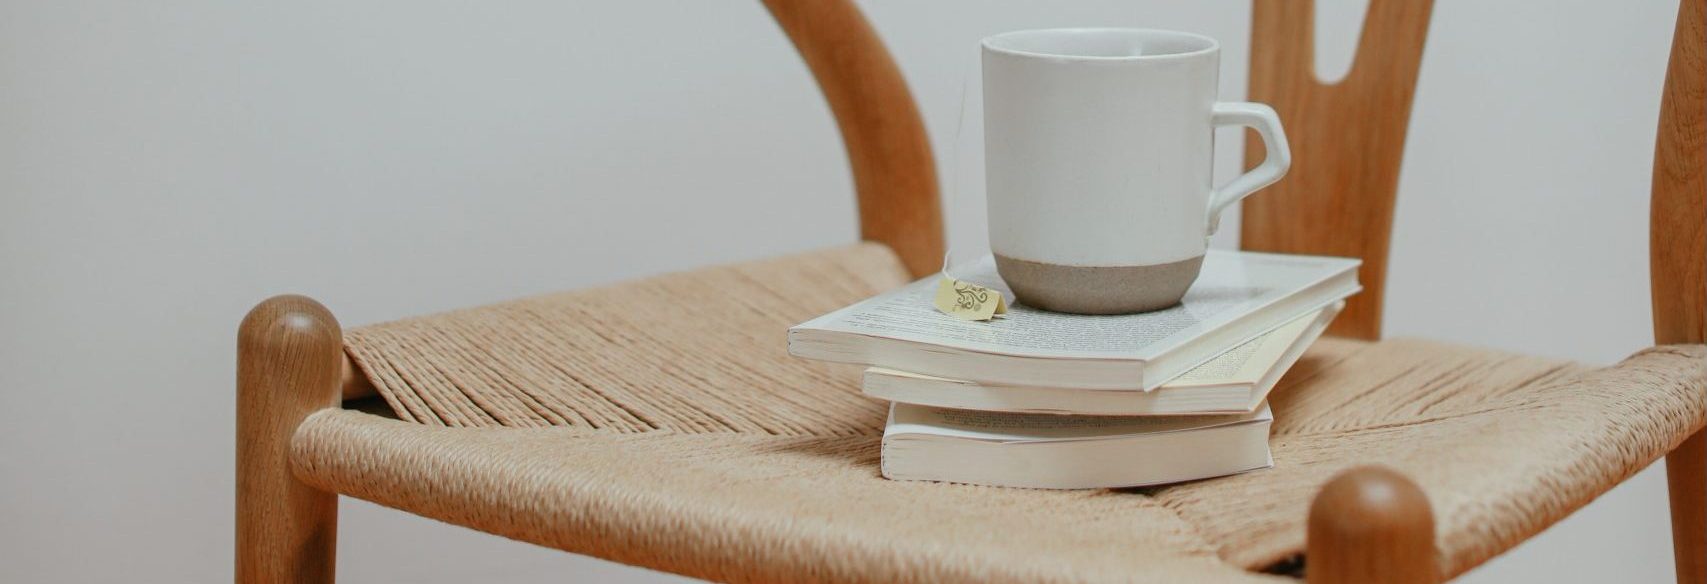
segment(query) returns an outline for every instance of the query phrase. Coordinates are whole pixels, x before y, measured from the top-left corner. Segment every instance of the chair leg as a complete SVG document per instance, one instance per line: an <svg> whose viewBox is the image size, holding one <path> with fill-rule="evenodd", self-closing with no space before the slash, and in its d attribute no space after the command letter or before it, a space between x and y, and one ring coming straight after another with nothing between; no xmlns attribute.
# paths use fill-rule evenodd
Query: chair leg
<svg viewBox="0 0 1707 584"><path fill-rule="evenodd" d="M1666 462L1677 582L1681 584L1707 584L1707 428L1696 433L1667 455Z"/></svg>
<svg viewBox="0 0 1707 584"><path fill-rule="evenodd" d="M317 302L304 296L276 296L257 305L243 320L238 335L237 391L236 528L235 570L237 582L331 582L334 577L337 495L312 488L296 480L289 467L290 438L301 422L316 410L339 406L343 362L341 329L329 311Z"/></svg>
<svg viewBox="0 0 1707 584"><path fill-rule="evenodd" d="M1404 475L1383 467L1365 466L1344 471L1325 485L1312 502L1308 520L1305 565L1306 581L1311 584L1356 584L1371 583L1436 584L1440 579L1434 544L1434 521L1429 503L1421 490Z"/></svg>

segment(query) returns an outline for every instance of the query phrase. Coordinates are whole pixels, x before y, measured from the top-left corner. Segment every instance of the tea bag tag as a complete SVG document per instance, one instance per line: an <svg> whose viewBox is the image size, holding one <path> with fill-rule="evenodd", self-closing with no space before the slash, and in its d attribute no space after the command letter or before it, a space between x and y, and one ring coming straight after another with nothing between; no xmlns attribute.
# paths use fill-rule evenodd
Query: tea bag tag
<svg viewBox="0 0 1707 584"><path fill-rule="evenodd" d="M933 304L936 309L955 318L971 321L988 321L1007 312L1007 307L1001 292L955 278L949 271L952 255L952 248L945 252ZM958 191L960 142L967 112L966 104L970 75L964 74L962 80L960 105L951 152L953 163L946 198L947 208L954 208L954 198ZM967 71L976 70L978 61L974 59Z"/></svg>
<svg viewBox="0 0 1707 584"><path fill-rule="evenodd" d="M999 291L956 279L944 273L938 284L933 304L941 312L960 319L974 321L989 321L997 315L1006 313L1007 309L1004 299Z"/></svg>

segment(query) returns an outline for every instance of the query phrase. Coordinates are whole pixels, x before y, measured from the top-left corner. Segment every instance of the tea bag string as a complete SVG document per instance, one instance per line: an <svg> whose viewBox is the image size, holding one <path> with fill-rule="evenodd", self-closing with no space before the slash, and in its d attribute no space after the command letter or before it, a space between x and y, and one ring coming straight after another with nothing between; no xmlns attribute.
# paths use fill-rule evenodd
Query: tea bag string
<svg viewBox="0 0 1707 584"><path fill-rule="evenodd" d="M942 277L939 281L932 299L932 304L938 311L953 317L969 321L989 321L1007 313L1007 306L1001 292L976 283L961 280L953 275L951 270L953 254L952 246L945 243L945 252L940 272ZM963 70L959 108L950 156L952 167L944 204L951 211L960 191L960 165L962 140L967 110L966 106L971 68Z"/></svg>
<svg viewBox="0 0 1707 584"><path fill-rule="evenodd" d="M961 169L960 163L962 146L961 142L965 123L967 99L971 67L963 67L959 102L955 129L950 150L950 158L951 166L948 187L943 203L945 216L953 213L959 190ZM945 252L940 272L943 277L959 281L950 271L953 250L952 239L947 237L945 224ZM978 62L974 58L974 66Z"/></svg>

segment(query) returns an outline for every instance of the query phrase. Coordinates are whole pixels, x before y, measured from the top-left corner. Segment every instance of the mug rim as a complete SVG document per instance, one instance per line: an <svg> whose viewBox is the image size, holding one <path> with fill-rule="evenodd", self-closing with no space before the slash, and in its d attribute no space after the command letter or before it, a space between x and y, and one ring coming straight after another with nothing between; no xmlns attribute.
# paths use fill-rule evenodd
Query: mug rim
<svg viewBox="0 0 1707 584"><path fill-rule="evenodd" d="M1219 51L1219 43L1212 37L1195 33L1164 29L1121 27L1059 27L1057 28L1025 29L1004 32L988 36L980 41L981 47L990 52L1026 58L1038 58L1095 61L1149 61L1192 58ZM1001 46L996 43L1017 37L1062 33L1118 33L1162 36L1187 39L1204 43L1203 47L1182 52L1155 54L1107 56L1034 51Z"/></svg>

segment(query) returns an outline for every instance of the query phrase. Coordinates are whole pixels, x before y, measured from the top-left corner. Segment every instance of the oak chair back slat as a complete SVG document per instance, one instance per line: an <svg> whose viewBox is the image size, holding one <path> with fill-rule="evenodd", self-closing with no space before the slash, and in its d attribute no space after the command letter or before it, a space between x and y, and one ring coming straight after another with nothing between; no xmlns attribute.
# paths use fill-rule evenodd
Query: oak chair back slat
<svg viewBox="0 0 1707 584"><path fill-rule="evenodd" d="M1352 67L1343 81L1323 84L1314 73L1314 2L1310 0L1254 0L1249 100L1272 105L1285 124L1293 152L1293 164L1287 176L1260 195L1244 201L1240 245L1250 250L1357 257L1365 261L1359 276L1365 290L1352 298L1329 330L1329 334L1365 339L1379 339L1393 209L1412 102L1432 8L1433 0L1370 0ZM1265 156L1261 140L1246 140L1246 163L1259 163Z"/></svg>

